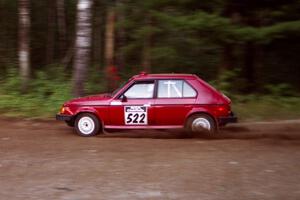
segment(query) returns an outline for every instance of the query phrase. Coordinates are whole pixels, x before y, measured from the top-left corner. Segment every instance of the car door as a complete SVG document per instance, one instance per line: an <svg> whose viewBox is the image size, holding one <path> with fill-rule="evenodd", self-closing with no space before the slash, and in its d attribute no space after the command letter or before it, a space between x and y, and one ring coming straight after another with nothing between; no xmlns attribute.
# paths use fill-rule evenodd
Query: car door
<svg viewBox="0 0 300 200"><path fill-rule="evenodd" d="M153 125L154 112L153 111L152 106L154 102L154 80L145 81L135 81L131 86L112 101L109 110L110 120L109 126L117 126L114 128L123 127L128 127L130 128Z"/></svg>
<svg viewBox="0 0 300 200"><path fill-rule="evenodd" d="M184 80L158 80L157 83L158 84L157 89L157 97L154 104L155 110L155 125L162 126L181 126L184 124L185 118L188 113L193 107L196 100L197 94L196 90L187 82Z"/></svg>

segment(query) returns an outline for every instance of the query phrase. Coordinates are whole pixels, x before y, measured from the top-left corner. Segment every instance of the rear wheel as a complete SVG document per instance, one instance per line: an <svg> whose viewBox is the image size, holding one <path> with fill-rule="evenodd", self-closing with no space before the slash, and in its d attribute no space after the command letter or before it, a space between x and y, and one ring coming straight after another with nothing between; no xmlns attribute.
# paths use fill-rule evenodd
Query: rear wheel
<svg viewBox="0 0 300 200"><path fill-rule="evenodd" d="M217 127L215 122L213 118L210 116L206 114L195 114L190 117L187 122L186 127L189 132L198 133L200 133L213 134L217 132Z"/></svg>
<svg viewBox="0 0 300 200"><path fill-rule="evenodd" d="M77 116L75 122L75 129L78 135L86 137L92 136L97 135L100 129L100 123L98 119L95 115L88 113L82 113Z"/></svg>

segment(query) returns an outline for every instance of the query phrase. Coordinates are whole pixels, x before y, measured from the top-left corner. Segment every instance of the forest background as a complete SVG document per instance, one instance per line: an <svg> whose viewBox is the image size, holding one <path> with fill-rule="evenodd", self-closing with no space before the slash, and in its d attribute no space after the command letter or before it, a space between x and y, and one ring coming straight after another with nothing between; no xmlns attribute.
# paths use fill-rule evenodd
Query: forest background
<svg viewBox="0 0 300 200"><path fill-rule="evenodd" d="M212 0L208 1L190 0L50 0L0 0L0 107L1 115L25 117L44 118L53 117L64 101L74 97L111 91L130 77L143 71L151 73L195 73L233 99L233 108L241 120L266 120L300 118L300 0Z"/></svg>

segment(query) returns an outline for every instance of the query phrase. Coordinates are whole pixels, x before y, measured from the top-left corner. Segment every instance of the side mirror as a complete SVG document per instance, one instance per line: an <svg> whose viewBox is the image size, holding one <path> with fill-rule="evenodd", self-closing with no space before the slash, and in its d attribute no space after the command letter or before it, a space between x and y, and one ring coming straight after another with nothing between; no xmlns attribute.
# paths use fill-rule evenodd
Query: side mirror
<svg viewBox="0 0 300 200"><path fill-rule="evenodd" d="M127 102L127 97L124 95L122 95L121 102Z"/></svg>

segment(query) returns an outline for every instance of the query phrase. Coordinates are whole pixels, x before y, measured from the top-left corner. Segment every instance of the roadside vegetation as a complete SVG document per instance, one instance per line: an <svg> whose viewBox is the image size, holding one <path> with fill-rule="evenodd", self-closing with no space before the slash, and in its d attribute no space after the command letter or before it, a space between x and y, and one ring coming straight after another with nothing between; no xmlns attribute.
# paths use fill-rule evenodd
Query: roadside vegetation
<svg viewBox="0 0 300 200"><path fill-rule="evenodd" d="M215 86L219 90L231 98L232 102L232 108L239 118L240 121L257 121L268 120L291 119L295 119L300 118L300 95L292 85L286 83L274 84L268 84L262 85L254 92L248 93L244 91L244 84L243 79L239 78L239 71L228 71L224 72L218 81L212 81L211 84Z"/></svg>
<svg viewBox="0 0 300 200"><path fill-rule="evenodd" d="M46 72L41 71L37 73L34 81L30 82L30 88L32 88L28 93L24 94L20 92L21 83L17 75L17 71L13 69L7 74L7 78L1 82L0 95L0 109L1 115L13 117L38 118L53 118L60 108L62 103L72 98L71 93L71 80L70 76L63 72L63 68L59 66L54 66ZM258 121L265 120L288 119L300 118L300 96L293 91L292 87L287 84L273 85L265 85L263 93L243 94L237 90L235 85L236 73L231 72L226 74L218 81L212 81L211 84L232 99L232 108L241 121ZM95 94L105 92L105 84L104 79L92 78L86 83L87 94ZM124 82L130 75L123 75Z"/></svg>

